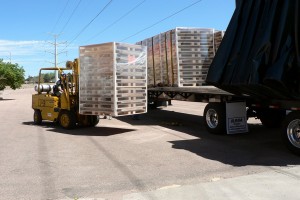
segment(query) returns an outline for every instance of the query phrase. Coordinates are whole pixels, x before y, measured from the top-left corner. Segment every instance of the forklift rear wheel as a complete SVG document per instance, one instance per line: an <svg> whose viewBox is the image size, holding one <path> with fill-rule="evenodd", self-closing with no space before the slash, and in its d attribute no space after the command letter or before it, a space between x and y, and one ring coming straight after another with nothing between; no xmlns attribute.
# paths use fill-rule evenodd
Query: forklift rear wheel
<svg viewBox="0 0 300 200"><path fill-rule="evenodd" d="M73 112L64 110L65 111L61 111L61 113L59 117L59 122L62 127L66 129L71 129L75 127L76 125L76 117L74 113Z"/></svg>
<svg viewBox="0 0 300 200"><path fill-rule="evenodd" d="M205 108L204 111L203 117L204 119L204 124L206 128L210 133L217 134L224 134L226 131L226 114L225 109L226 111L225 104L223 103L208 103Z"/></svg>
<svg viewBox="0 0 300 200"><path fill-rule="evenodd" d="M33 115L34 120L34 124L39 125L41 125L42 122L42 118L41 111L37 109L35 109L34 112L34 117Z"/></svg>
<svg viewBox="0 0 300 200"><path fill-rule="evenodd" d="M290 112L286 117L283 123L283 127L282 134L283 140L285 143L288 149L295 154L300 155L300 112Z"/></svg>

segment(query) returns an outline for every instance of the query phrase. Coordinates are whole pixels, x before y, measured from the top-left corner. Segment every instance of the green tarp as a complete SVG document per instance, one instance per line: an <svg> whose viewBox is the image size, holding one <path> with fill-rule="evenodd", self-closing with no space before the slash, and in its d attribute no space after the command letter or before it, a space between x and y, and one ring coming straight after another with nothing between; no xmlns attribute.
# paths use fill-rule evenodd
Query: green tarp
<svg viewBox="0 0 300 200"><path fill-rule="evenodd" d="M246 94L256 98L300 99L300 67L299 16L300 2L297 0L236 0L236 8L221 44L211 65L205 82L235 94Z"/></svg>

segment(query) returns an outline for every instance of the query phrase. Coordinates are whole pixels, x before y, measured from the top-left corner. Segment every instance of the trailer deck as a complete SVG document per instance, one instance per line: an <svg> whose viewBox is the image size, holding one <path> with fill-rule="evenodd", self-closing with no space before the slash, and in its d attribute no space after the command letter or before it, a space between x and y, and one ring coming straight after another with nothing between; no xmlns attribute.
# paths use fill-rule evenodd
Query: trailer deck
<svg viewBox="0 0 300 200"><path fill-rule="evenodd" d="M220 102L223 100L230 100L239 98L239 97L220 89L213 86L201 86L197 87L162 87L148 88L148 99L150 102L153 101L175 100L191 101L198 102Z"/></svg>

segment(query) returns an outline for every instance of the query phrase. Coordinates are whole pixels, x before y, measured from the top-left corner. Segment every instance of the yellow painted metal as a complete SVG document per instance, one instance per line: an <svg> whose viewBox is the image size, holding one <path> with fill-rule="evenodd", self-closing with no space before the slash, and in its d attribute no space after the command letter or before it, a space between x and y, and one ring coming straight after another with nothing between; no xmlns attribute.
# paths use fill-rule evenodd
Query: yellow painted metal
<svg viewBox="0 0 300 200"><path fill-rule="evenodd" d="M79 123L86 121L86 117L80 116L78 112L78 106L79 84L79 60L75 58L74 62L68 61L65 68L41 68L39 74L39 80L38 85L40 85L42 71L49 70L51 71L58 70L65 73L69 71L67 78L67 83L64 91L60 97L54 95L49 92L46 94L41 91L39 86L38 89L38 93L32 95L32 108L37 109L41 111L42 119L43 120L55 121L59 121L64 124L61 125L66 127L70 120L69 116L65 116L62 112L63 110L74 111L76 116ZM68 87L70 83L71 87ZM59 120L58 118L62 118Z"/></svg>
<svg viewBox="0 0 300 200"><path fill-rule="evenodd" d="M32 95L32 108L35 109L39 110L41 111L42 119L44 120L48 120L53 121L57 120L59 114L58 110L59 106L59 98L55 96L53 96L49 94L36 94Z"/></svg>

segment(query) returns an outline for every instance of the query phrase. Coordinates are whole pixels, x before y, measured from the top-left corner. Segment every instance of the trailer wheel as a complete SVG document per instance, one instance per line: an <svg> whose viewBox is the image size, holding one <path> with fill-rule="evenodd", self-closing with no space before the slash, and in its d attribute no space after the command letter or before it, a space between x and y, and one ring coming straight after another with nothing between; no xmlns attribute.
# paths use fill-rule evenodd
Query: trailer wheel
<svg viewBox="0 0 300 200"><path fill-rule="evenodd" d="M73 129L76 125L76 118L75 114L71 111L64 110L62 111L61 112L59 116L59 122L62 127L66 129Z"/></svg>
<svg viewBox="0 0 300 200"><path fill-rule="evenodd" d="M39 125L41 125L42 121L42 117L41 112L39 109L35 109L34 112L33 118L34 120L34 124Z"/></svg>
<svg viewBox="0 0 300 200"><path fill-rule="evenodd" d="M286 117L283 123L283 127L282 134L283 140L289 150L298 155L300 155L300 112L290 112Z"/></svg>
<svg viewBox="0 0 300 200"><path fill-rule="evenodd" d="M226 131L226 111L225 104L223 103L208 103L205 108L204 111L203 117L204 119L204 124L206 128L210 133L217 134L224 134Z"/></svg>
<svg viewBox="0 0 300 200"><path fill-rule="evenodd" d="M285 111L283 110L265 109L266 110L262 110L258 111L258 117L263 125L268 128L279 128L281 126L282 122L284 119L285 115Z"/></svg>

